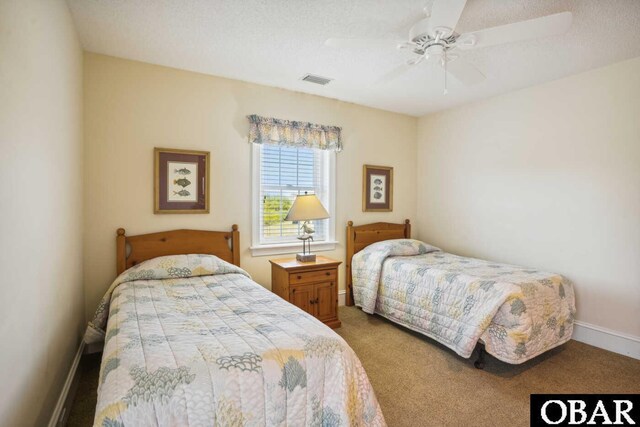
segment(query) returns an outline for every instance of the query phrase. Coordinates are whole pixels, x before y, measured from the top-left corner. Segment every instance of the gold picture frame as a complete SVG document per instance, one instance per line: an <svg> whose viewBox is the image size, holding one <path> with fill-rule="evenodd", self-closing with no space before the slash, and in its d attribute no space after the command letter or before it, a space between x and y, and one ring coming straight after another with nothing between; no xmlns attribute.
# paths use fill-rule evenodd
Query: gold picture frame
<svg viewBox="0 0 640 427"><path fill-rule="evenodd" d="M210 210L209 198L210 170L210 152L204 151L176 149L154 148L154 214L208 214Z"/></svg>
<svg viewBox="0 0 640 427"><path fill-rule="evenodd" d="M362 207L363 212L391 212L393 209L393 167L370 165L363 165L363 184Z"/></svg>

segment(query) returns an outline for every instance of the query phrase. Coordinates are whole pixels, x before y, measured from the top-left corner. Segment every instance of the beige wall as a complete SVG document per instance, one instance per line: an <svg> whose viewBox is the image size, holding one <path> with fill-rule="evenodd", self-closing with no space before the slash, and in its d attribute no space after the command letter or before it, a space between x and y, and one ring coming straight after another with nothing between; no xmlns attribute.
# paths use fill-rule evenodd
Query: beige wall
<svg viewBox="0 0 640 427"><path fill-rule="evenodd" d="M0 2L0 147L2 155L0 176L0 296L0 426L46 425L52 412L79 344L84 322L82 272L82 173L82 52L65 2L57 0L6 0Z"/></svg>
<svg viewBox="0 0 640 427"><path fill-rule="evenodd" d="M85 53L85 273L87 314L92 314L99 299L115 276L115 232L118 227L126 228L128 235L180 228L227 230L236 222L240 228L242 245L241 264L260 284L270 287L270 266L267 257L252 257L248 249L251 243L251 149L247 140L248 126L245 115L254 114L343 126L344 150L337 155L337 193L336 234L340 243L335 251L324 254L344 261L344 238L346 222L398 221L415 217L415 162L417 119L320 97L95 54ZM207 215L153 215L153 149L160 147L206 150L211 152L211 213ZM361 208L362 165L366 163L395 166L394 209L393 213L362 213ZM344 287L344 269L342 269L340 288Z"/></svg>
<svg viewBox="0 0 640 427"><path fill-rule="evenodd" d="M418 219L420 238L455 253L513 263L563 273L576 283L579 320L640 337L640 149L640 62L639 58L425 117L419 121L418 154Z"/></svg>

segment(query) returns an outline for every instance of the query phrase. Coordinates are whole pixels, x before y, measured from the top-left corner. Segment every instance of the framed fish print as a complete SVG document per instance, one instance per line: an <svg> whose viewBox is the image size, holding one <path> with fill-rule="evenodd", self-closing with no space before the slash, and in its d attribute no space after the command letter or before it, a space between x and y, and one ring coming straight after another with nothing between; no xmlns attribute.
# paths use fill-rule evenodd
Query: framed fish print
<svg viewBox="0 0 640 427"><path fill-rule="evenodd" d="M154 160L154 213L158 214L173 213L177 214L194 213L209 213L209 152L172 149L154 148Z"/></svg>
<svg viewBox="0 0 640 427"><path fill-rule="evenodd" d="M393 209L393 168L383 166L363 165L363 195L362 208L364 212L391 212Z"/></svg>

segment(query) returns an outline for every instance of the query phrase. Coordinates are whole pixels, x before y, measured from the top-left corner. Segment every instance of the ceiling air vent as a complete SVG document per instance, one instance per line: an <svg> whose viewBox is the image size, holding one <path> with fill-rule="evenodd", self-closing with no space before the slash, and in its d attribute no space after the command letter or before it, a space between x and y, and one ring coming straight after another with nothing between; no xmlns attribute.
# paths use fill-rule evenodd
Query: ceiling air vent
<svg viewBox="0 0 640 427"><path fill-rule="evenodd" d="M311 74L307 74L301 79L304 81L316 84L323 85L323 86L328 84L328 83L334 79L331 79Z"/></svg>

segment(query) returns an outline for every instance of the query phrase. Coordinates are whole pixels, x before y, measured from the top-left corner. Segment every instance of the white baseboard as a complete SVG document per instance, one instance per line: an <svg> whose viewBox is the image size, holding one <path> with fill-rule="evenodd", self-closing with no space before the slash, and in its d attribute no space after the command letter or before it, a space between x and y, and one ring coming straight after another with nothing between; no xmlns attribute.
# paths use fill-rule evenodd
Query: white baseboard
<svg viewBox="0 0 640 427"><path fill-rule="evenodd" d="M346 305L346 290L339 290L338 293L338 304L339 306L343 306Z"/></svg>
<svg viewBox="0 0 640 427"><path fill-rule="evenodd" d="M575 321L572 339L578 341L617 353L637 359L640 359L640 337L622 333L605 328L580 321Z"/></svg>
<svg viewBox="0 0 640 427"><path fill-rule="evenodd" d="M80 345L71 366L62 390L49 422L48 426L53 427L57 426L61 418L64 414L62 412L65 407L65 404L80 362L80 360L84 350L85 344L83 339Z"/></svg>

